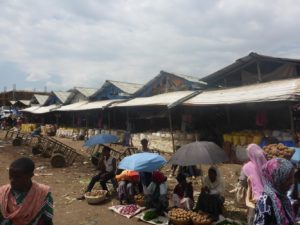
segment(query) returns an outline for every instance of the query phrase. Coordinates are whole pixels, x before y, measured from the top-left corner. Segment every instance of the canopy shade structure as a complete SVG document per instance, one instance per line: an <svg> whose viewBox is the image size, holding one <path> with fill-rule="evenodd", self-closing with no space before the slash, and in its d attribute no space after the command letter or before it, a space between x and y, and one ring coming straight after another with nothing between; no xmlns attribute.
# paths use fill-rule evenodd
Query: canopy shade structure
<svg viewBox="0 0 300 225"><path fill-rule="evenodd" d="M193 96L199 92L191 91L178 91L176 92L170 92L162 94L152 96L148 97L141 97L132 99L126 102L115 104L111 107L127 107L148 106L165 106L170 107L175 104L187 99Z"/></svg>
<svg viewBox="0 0 300 225"><path fill-rule="evenodd" d="M127 100L114 99L116 100L106 100L90 102L86 104L82 105L76 109L79 111L89 110L98 109L102 109L109 106L114 103L126 101Z"/></svg>
<svg viewBox="0 0 300 225"><path fill-rule="evenodd" d="M79 101L81 102L72 103L74 104L65 105L59 108L54 110L55 111L74 111L78 110L79 107L88 103L87 101Z"/></svg>
<svg viewBox="0 0 300 225"><path fill-rule="evenodd" d="M234 104L245 103L264 102L287 101L300 101L300 79L293 79L281 80L251 85L243 86L235 88L231 88L209 91L205 91L190 99L184 102L183 105L197 106L198 105L217 105Z"/></svg>
<svg viewBox="0 0 300 225"><path fill-rule="evenodd" d="M47 106L40 107L36 110L35 110L30 113L37 114L41 114L48 113L52 111L56 108L60 106L54 105L51 105Z"/></svg>
<svg viewBox="0 0 300 225"><path fill-rule="evenodd" d="M19 111L31 113L41 107L38 105L34 105L36 106L32 106L21 110Z"/></svg>

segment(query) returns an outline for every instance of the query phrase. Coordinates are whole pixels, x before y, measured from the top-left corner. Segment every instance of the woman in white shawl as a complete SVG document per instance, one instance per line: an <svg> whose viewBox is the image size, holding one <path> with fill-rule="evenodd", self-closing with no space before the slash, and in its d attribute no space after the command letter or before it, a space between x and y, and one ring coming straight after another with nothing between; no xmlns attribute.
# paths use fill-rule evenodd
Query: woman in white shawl
<svg viewBox="0 0 300 225"><path fill-rule="evenodd" d="M201 190L201 193L198 199L196 207L196 211L200 210L207 213L211 214L214 219L218 220L220 214L222 214L222 210L224 202L224 193L225 189L224 186L224 182L220 175L219 171L216 167L212 166L211 166L208 171L208 175L204 179L203 186Z"/></svg>

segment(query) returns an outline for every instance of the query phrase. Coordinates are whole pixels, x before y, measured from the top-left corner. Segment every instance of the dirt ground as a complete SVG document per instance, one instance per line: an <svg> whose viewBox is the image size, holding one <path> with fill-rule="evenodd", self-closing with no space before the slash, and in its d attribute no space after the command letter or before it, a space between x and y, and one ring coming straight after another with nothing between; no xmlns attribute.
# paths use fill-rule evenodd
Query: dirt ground
<svg viewBox="0 0 300 225"><path fill-rule="evenodd" d="M88 205L86 201L77 201L76 199L87 184L91 176L96 172L88 159L82 162L77 162L73 165L69 167L61 169L51 167L48 159L37 156L33 156L29 147L12 147L11 143L3 141L4 132L0 130L0 185L8 183L8 168L10 163L15 159L21 156L26 156L32 158L36 164L36 168L34 180L51 186L54 199L54 224L59 225L73 224L76 225L96 225L105 224L109 225L120 224L124 225L129 224L133 225L138 224L144 224L135 218L127 219L108 210L109 206L118 204L117 198L113 198L104 204L98 205ZM233 195L228 192L234 188L240 169L240 165L225 164L220 166L220 170L225 181L226 189L225 216L231 218L236 219L245 220L246 214L245 209L237 208L233 201ZM200 190L200 178L192 181L196 190ZM168 181L170 192L174 186L175 182L175 178L169 178ZM70 143L70 140L63 140L65 144L76 145L80 148L81 143ZM170 173L170 169L168 165L164 170L166 173ZM208 167L202 167L204 173Z"/></svg>

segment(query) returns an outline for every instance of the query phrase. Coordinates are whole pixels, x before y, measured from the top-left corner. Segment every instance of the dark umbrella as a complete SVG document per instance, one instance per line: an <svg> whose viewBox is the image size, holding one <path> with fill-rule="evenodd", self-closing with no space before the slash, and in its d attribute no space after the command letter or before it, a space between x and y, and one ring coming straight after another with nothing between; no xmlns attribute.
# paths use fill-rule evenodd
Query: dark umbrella
<svg viewBox="0 0 300 225"><path fill-rule="evenodd" d="M177 150L171 158L169 162L170 163L175 165L184 166L190 166L200 164L214 164L223 162L228 160L228 158L224 150L214 143L212 142L200 141L202 142L194 142L183 146Z"/></svg>
<svg viewBox="0 0 300 225"><path fill-rule="evenodd" d="M102 144L106 144L115 143L118 141L118 137L114 135L108 134L100 134L93 136L85 142L83 146L86 147L90 147L94 145Z"/></svg>

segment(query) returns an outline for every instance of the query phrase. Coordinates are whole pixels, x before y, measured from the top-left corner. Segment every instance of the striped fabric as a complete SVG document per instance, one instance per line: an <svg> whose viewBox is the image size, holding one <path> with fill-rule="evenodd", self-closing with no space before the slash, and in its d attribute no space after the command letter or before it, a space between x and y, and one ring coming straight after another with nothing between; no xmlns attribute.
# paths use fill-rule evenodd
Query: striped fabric
<svg viewBox="0 0 300 225"><path fill-rule="evenodd" d="M43 221L46 220L52 220L53 216L53 200L51 192L50 191L46 197L44 204L40 212L33 221L29 224L27 225L37 225L44 224ZM23 192L21 192L13 191L13 195L16 199L16 201L18 205L22 203L25 198L27 193ZM12 221L4 219L0 211L0 225L13 225Z"/></svg>

